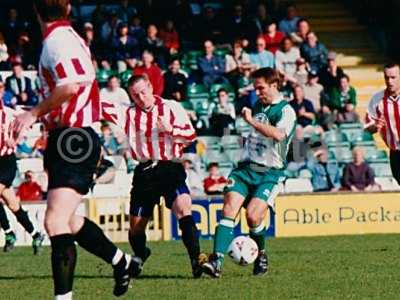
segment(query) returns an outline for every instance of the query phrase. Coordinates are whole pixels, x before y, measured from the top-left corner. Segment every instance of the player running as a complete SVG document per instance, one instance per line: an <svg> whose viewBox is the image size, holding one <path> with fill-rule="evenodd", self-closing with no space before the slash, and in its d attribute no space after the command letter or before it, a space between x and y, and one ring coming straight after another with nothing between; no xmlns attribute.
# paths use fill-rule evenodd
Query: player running
<svg viewBox="0 0 400 300"><path fill-rule="evenodd" d="M72 299L72 290L76 257L75 242L89 252L101 258L107 263L112 265L115 283L113 295L120 296L127 291L133 268L132 258L120 250L107 238L99 227L89 219L76 215L76 211L82 199L82 195L86 194L93 181L93 175L100 157L100 139L91 126L101 119L101 106L94 68L92 64L90 51L85 43L73 29L67 20L71 7L68 0L34 0L34 6L43 34L43 47L39 64L39 74L43 88L44 100L31 110L18 116L13 124L14 133L18 133L28 128L40 117L44 116L44 121L49 132L48 145L44 155L44 166L48 173L49 180L45 227L50 238L52 251L51 260L53 274L55 299Z"/></svg>
<svg viewBox="0 0 400 300"><path fill-rule="evenodd" d="M124 112L118 111L120 115L114 115L117 119L116 123L125 129L131 151L132 157L141 163L134 169L133 186L131 191L129 240L135 255L134 259L135 277L140 274L143 264L148 258L150 254L150 249L146 247L146 238L145 229L150 218L153 214L154 206L159 203L160 197L164 197L167 207L171 209L179 221L179 227L182 232L182 239L189 255L194 278L200 277L202 273L201 265L207 258L205 254L200 253L200 249L198 233L191 211L191 199L189 190L185 182L186 174L180 160L182 156L184 147L195 140L196 135L185 110L177 101L166 100L154 95L151 83L146 75L137 75L130 78L128 86L128 91L135 104Z"/></svg>
<svg viewBox="0 0 400 300"><path fill-rule="evenodd" d="M38 254L45 236L35 229L26 211L22 207L19 198L16 197L14 190L11 186L15 178L17 171L17 164L15 154L16 149L9 131L9 127L11 122L15 116L15 111L10 108L4 106L0 98L0 124L1 128L0 135L0 198L14 214L17 220L32 237L32 245L34 254ZM3 250L7 252L13 249L16 242L16 234L11 230L6 213L2 204L0 204L0 223L5 233L5 244Z"/></svg>
<svg viewBox="0 0 400 300"><path fill-rule="evenodd" d="M254 106L253 111L245 107L242 112L243 119L253 128L244 146L243 157L237 168L232 171L228 178L229 183L225 190L224 203L221 219L216 229L213 254L209 262L203 265L204 272L216 278L220 277L225 254L233 238L234 221L242 206L246 207L247 222L250 228L250 237L258 244L259 254L254 264L253 275L264 275L268 269L268 260L265 248L265 226L263 222L267 213L268 207L274 208L274 202L281 188L281 184L285 178L284 172L286 165L286 158L290 142L295 131L296 121L295 112L279 92L280 76L278 72L270 68L263 68L255 71L252 75L255 80L254 87L258 96L258 101Z"/></svg>

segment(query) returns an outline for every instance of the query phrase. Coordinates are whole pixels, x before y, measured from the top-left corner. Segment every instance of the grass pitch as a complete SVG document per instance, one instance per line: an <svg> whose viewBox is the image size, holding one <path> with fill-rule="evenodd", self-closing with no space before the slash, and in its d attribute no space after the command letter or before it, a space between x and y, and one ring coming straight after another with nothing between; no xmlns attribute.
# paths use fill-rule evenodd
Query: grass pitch
<svg viewBox="0 0 400 300"><path fill-rule="evenodd" d="M255 277L251 276L252 266L244 267L236 266L227 257L221 280L204 277L198 280L192 279L188 259L180 241L150 243L153 253L146 265L140 279L134 281L128 293L119 299L154 299L158 300L171 299L227 299L231 300L236 299L399 299L400 275L400 241L398 235L370 235L366 236L353 236L273 239L267 242L270 261L270 273L263 277ZM0 253L0 299L52 299L52 284L49 248L45 248L41 256L37 257L32 255L31 247L20 247L9 253ZM115 299L112 295L113 280L111 268L96 258L79 249L74 288L75 299ZM202 241L202 247L208 252L211 248L211 241ZM129 250L128 244L122 244L121 248Z"/></svg>

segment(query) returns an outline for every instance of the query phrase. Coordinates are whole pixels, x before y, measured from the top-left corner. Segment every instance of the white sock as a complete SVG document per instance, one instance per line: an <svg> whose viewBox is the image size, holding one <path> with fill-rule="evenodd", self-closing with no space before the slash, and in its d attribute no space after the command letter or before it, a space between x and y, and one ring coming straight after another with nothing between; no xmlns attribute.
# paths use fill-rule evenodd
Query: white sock
<svg viewBox="0 0 400 300"><path fill-rule="evenodd" d="M71 291L67 293L62 295L56 295L54 299L57 300L72 300L72 291Z"/></svg>
<svg viewBox="0 0 400 300"><path fill-rule="evenodd" d="M11 228L7 230L6 229L5 233L8 234L12 232L12 229Z"/></svg>
<svg viewBox="0 0 400 300"><path fill-rule="evenodd" d="M37 233L39 232L36 230L34 230L31 234L32 237Z"/></svg>
<svg viewBox="0 0 400 300"><path fill-rule="evenodd" d="M112 264L113 266L117 265L119 261L120 261L124 254L120 249L117 249L117 250L112 260Z"/></svg>

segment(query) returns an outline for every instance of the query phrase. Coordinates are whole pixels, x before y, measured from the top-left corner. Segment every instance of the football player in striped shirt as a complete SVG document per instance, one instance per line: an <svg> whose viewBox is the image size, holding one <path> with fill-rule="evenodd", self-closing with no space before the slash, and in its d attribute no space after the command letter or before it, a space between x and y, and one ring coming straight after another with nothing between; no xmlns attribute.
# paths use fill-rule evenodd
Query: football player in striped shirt
<svg viewBox="0 0 400 300"><path fill-rule="evenodd" d="M214 252L210 261L203 265L205 272L215 278L220 277L225 254L233 238L234 221L242 206L246 207L247 222L250 228L250 236L258 246L259 252L253 270L253 275L264 275L268 269L268 260L265 245L265 227L264 220L269 207L274 208L274 202L282 187L285 176L284 172L287 164L287 152L296 127L296 114L292 108L279 92L281 81L280 74L272 68L263 68L253 72L254 86L258 99L252 110L244 108L242 112L243 118L252 128L244 146L242 158L237 168L232 171L228 178L228 184L225 189L224 204L221 219L217 227L214 242Z"/></svg>
<svg viewBox="0 0 400 300"><path fill-rule="evenodd" d="M49 133L47 149L44 154L44 166L48 173L49 180L45 226L50 239L52 251L51 260L53 275L55 299L72 299L72 289L77 256L75 242L89 252L99 257L112 266L115 284L113 294L118 297L127 292L133 271L133 262L131 256L123 252L107 238L99 226L88 219L76 214L77 209L81 202L83 195L87 194L93 182L93 176L100 158L101 144L98 136L91 126L102 119L100 98L90 51L83 39L76 33L67 20L71 7L68 0L33 0L34 6L43 34L43 45L39 65L39 72L44 100L31 110L18 116L13 122L13 130L16 135L28 128L39 118L43 118Z"/></svg>

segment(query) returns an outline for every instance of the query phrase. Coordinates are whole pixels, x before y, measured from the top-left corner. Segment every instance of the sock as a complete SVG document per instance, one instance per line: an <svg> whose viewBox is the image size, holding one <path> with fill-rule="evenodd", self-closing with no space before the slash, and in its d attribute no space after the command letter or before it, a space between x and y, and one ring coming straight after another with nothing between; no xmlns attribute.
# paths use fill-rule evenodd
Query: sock
<svg viewBox="0 0 400 300"><path fill-rule="evenodd" d="M69 293L72 291L74 272L75 267L76 263L76 248L74 242L74 238L72 234L63 234L50 237L52 251L51 256L52 269L53 273L54 289L54 295L64 295Z"/></svg>
<svg viewBox="0 0 400 300"><path fill-rule="evenodd" d="M179 227L182 232L182 240L186 248L188 253L191 260L191 261L197 259L200 253L199 235L198 232L196 225L193 219L192 215L182 217L179 221Z"/></svg>
<svg viewBox="0 0 400 300"><path fill-rule="evenodd" d="M11 229L9 221L7 217L5 209L3 204L0 204L0 225L5 232L6 233L12 232L11 231Z"/></svg>
<svg viewBox="0 0 400 300"><path fill-rule="evenodd" d="M90 253L102 259L109 264L112 264L114 256L117 255L118 248L106 237L101 229L93 222L86 218L85 218L84 223L82 227L79 231L75 236L75 239L79 245Z"/></svg>
<svg viewBox="0 0 400 300"><path fill-rule="evenodd" d="M40 237L40 233L36 230L34 230L31 234L32 238L35 239L39 238Z"/></svg>
<svg viewBox="0 0 400 300"><path fill-rule="evenodd" d="M224 254L225 254L229 246L232 241L234 236L233 233L234 224L234 220L229 218L223 217L219 223L219 224L216 229L215 239L214 244L214 254L216 254L218 258L218 260L222 263L224 258Z"/></svg>
<svg viewBox="0 0 400 300"><path fill-rule="evenodd" d="M72 290L71 292L61 295L57 295L55 296L55 300L72 300Z"/></svg>
<svg viewBox="0 0 400 300"><path fill-rule="evenodd" d="M143 231L143 233L135 233L129 232L129 241L135 255L142 259L142 261L144 261L146 257L145 258L146 252L146 235Z"/></svg>
<svg viewBox="0 0 400 300"><path fill-rule="evenodd" d="M256 243L258 247L259 251L261 251L265 250L265 228L264 224L260 224L259 226L253 227L250 228L250 238L254 240Z"/></svg>
<svg viewBox="0 0 400 300"><path fill-rule="evenodd" d="M33 224L32 224L26 211L23 210L21 206L20 209L13 214L15 215L17 220L29 234L32 234L34 230Z"/></svg>

